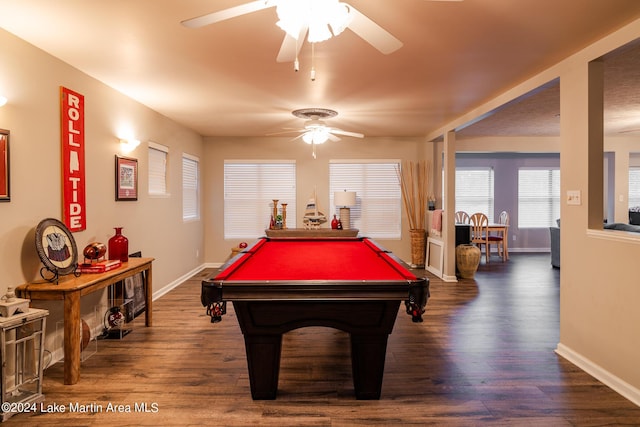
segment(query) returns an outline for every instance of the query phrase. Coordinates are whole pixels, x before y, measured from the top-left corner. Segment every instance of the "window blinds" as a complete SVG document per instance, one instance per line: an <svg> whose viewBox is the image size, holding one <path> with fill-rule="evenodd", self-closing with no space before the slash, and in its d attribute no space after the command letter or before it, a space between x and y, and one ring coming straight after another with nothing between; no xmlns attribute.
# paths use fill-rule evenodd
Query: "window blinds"
<svg viewBox="0 0 640 427"><path fill-rule="evenodd" d="M224 239L255 239L264 235L264 230L268 228L273 208L273 199L279 200L278 204L287 203L287 228L296 228L296 165L294 161L238 161L226 160L224 166Z"/></svg>
<svg viewBox="0 0 640 427"><path fill-rule="evenodd" d="M518 228L542 228L556 225L556 221L560 216L560 169L535 169L521 168L518 172Z"/></svg>
<svg viewBox="0 0 640 427"><path fill-rule="evenodd" d="M356 161L352 160L346 161L331 160L330 165L330 207L331 219L337 213L333 200L334 192L347 190L356 192L356 206L350 206L351 228L358 228L361 234L374 238L399 239L401 235L401 218L402 214L401 199L401 192L396 171L399 164L398 160L370 161Z"/></svg>
<svg viewBox="0 0 640 427"><path fill-rule="evenodd" d="M184 153L182 159L182 175L183 179L182 183L183 189L183 220L191 220L199 218L199 158Z"/></svg>

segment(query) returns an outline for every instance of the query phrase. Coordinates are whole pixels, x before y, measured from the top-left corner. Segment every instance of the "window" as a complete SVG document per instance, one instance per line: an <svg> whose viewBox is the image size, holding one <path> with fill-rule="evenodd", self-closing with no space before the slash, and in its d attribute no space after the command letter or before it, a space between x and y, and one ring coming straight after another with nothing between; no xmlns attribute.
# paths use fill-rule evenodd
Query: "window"
<svg viewBox="0 0 640 427"><path fill-rule="evenodd" d="M239 161L226 160L224 166L224 239L254 239L264 235L264 230L268 228L273 209L273 200L279 200L278 204L287 203L287 228L296 228L296 165L294 161Z"/></svg>
<svg viewBox="0 0 640 427"><path fill-rule="evenodd" d="M148 144L149 183L148 191L150 195L168 195L167 188L167 165L168 147L150 141Z"/></svg>
<svg viewBox="0 0 640 427"><path fill-rule="evenodd" d="M640 167L633 166L629 168L629 197L628 195L629 208L640 206Z"/></svg>
<svg viewBox="0 0 640 427"><path fill-rule="evenodd" d="M343 161L331 160L330 165L330 196L331 216L337 213L333 201L334 192L347 190L356 192L357 205L350 207L351 227L359 229L361 233L369 237L378 238L397 239L401 238L401 192L396 171L399 164L399 160L383 161Z"/></svg>
<svg viewBox="0 0 640 427"><path fill-rule="evenodd" d="M481 212L487 215L489 222L493 222L494 210L494 173L493 168L489 167L473 168L457 167L455 173L455 211L464 211L471 215L477 212Z"/></svg>
<svg viewBox="0 0 640 427"><path fill-rule="evenodd" d="M183 152L182 163L182 169L183 205L183 220L194 220L199 218L199 160L197 157L184 153Z"/></svg>
<svg viewBox="0 0 640 427"><path fill-rule="evenodd" d="M560 169L537 169L521 168L518 172L518 228L542 228L556 225L556 221L560 216Z"/></svg>

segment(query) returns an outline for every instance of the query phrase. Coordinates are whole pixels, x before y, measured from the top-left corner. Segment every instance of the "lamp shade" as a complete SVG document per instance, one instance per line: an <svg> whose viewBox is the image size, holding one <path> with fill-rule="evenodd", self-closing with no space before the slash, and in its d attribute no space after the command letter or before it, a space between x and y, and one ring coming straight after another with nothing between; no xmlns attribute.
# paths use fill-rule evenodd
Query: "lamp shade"
<svg viewBox="0 0 640 427"><path fill-rule="evenodd" d="M356 192L350 191L344 191L334 192L334 206L352 206L356 205Z"/></svg>

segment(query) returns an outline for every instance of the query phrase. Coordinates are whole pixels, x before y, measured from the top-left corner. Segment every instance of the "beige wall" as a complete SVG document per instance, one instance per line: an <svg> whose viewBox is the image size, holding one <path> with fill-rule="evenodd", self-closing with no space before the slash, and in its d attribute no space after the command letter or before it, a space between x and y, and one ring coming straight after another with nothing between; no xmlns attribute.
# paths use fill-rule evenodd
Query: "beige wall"
<svg viewBox="0 0 640 427"><path fill-rule="evenodd" d="M159 295L178 279L202 265L204 259L203 228L201 220L183 224L181 196L181 156L183 151L203 158L202 137L181 126L6 32L0 29L0 51L2 58L0 69L0 92L8 98L8 103L0 109L0 128L10 130L11 178L11 202L0 204L0 294L5 294L7 287L38 279L41 265L35 249L34 236L36 225L46 217L61 219L60 117L59 87L64 86L85 96L87 230L74 233L79 252L91 241L107 242L114 232L113 227L122 225L124 233L129 239L130 251L142 251L143 255L156 258L153 277L155 294ZM134 202L114 202L114 155L121 154L117 134L126 129L143 142L130 156L139 160L139 200ZM170 198L150 198L147 194L147 144L148 139L169 146ZM62 318L62 304L45 304L51 311L49 329L55 328L55 323ZM100 296L83 299L82 315L89 315Z"/></svg>
<svg viewBox="0 0 640 427"><path fill-rule="evenodd" d="M224 182L223 167L225 159L264 159L295 160L297 173L297 220L300 225L307 200L316 188L319 206L325 214L329 214L329 159L390 159L409 160L426 159L432 162L431 151L426 149L429 145L421 138L367 138L360 139L344 137L338 142L329 142L317 148L317 159L313 159L310 146L290 137L250 138L228 138L206 138L204 182L207 194L206 203L205 231L207 238L205 242L205 254L207 262L216 263L224 261L230 254L230 249L238 244L239 240L225 241L223 231L223 186ZM399 240L378 240L382 245L406 261L410 261L411 255L406 217L403 221L403 238ZM269 221L266 217L265 224Z"/></svg>

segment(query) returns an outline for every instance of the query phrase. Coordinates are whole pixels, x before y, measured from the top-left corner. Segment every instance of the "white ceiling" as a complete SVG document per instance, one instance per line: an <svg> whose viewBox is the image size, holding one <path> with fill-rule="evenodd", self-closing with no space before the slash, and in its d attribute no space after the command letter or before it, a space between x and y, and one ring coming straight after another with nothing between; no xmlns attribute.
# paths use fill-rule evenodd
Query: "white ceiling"
<svg viewBox="0 0 640 427"><path fill-rule="evenodd" d="M277 19L273 7L197 29L184 28L179 21L249 2L237 0L0 0L0 26L112 87L205 136L262 136L290 127L301 127L302 120L291 115L292 110L309 107L332 108L340 113L327 124L369 136L424 136L625 24L640 17L640 0L465 0L461 2L418 0L347 0L350 4L405 43L402 49L385 56L348 29L338 37L315 45L316 81L310 81L311 47L307 43L301 48L299 73L293 71L293 64L275 62L285 33L274 25ZM559 108L557 83L505 108L498 113L461 131L466 135L540 133L557 134ZM639 81L638 65L624 74L628 80ZM525 117L530 125L528 131L518 126ZM629 86L617 93L630 94Z"/></svg>

